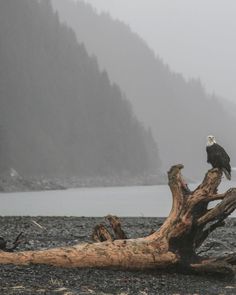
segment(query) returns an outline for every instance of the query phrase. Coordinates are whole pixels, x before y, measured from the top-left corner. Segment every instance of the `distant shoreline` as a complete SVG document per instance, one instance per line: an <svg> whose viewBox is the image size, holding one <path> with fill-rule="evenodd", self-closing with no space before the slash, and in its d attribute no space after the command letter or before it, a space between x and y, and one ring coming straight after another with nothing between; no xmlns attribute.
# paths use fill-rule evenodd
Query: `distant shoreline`
<svg viewBox="0 0 236 295"><path fill-rule="evenodd" d="M18 175L16 176L8 176L0 177L0 192L23 192L38 191L57 190L61 190L73 188L108 187L131 186L139 186L162 185L167 184L167 177L164 175L144 175L133 177L122 177L118 176L104 177L106 176L100 177L61 177L54 178L40 177L23 177Z"/></svg>

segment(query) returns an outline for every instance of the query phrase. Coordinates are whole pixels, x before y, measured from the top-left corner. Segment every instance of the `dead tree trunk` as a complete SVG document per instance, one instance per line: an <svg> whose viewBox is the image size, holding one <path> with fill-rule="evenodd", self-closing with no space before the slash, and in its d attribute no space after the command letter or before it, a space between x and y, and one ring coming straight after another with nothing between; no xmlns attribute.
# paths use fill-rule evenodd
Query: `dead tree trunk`
<svg viewBox="0 0 236 295"><path fill-rule="evenodd" d="M217 188L221 182L222 172L218 169L212 169L208 171L202 183L192 192L189 191L182 177L181 172L183 165L177 165L172 167L168 173L169 185L173 198L172 208L169 216L159 230L146 237L135 239L127 239L118 221L109 217L117 238L123 237L123 239L113 240L106 229L103 227L96 229L93 235L96 241L102 241L104 242L88 243L76 245L72 247L67 247L36 251L29 251L13 253L0 252L0 264L16 264L20 265L31 264L45 264L63 267L78 267L83 268L87 267L106 268L135 269L152 269L184 271L188 272L192 271L196 273L214 273L232 275L234 272L234 266L236 263L236 253L226 257L214 258L199 257L196 253L196 251L212 231L223 224L224 219L228 217L236 208L236 188L228 190L225 194L217 194ZM208 205L210 201L221 200L215 207L209 210Z"/></svg>

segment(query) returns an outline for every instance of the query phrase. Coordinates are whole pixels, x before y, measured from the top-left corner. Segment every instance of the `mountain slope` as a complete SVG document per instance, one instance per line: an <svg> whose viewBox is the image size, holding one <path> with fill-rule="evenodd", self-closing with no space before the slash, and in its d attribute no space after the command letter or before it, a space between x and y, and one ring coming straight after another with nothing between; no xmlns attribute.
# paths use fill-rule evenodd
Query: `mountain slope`
<svg viewBox="0 0 236 295"><path fill-rule="evenodd" d="M81 176L116 175L136 175L157 172L159 164L157 147L150 132L143 127L134 115L130 104L121 92L118 86L110 83L107 73L100 71L95 58L90 58L84 46L78 43L74 31L59 22L58 16L53 11L49 0L0 0L0 98L0 124L6 131L8 146L8 166L13 167L21 174L38 175L77 175Z"/></svg>
<svg viewBox="0 0 236 295"><path fill-rule="evenodd" d="M228 129L236 124L236 119L225 111L216 97L207 94L200 81L194 79L187 81L179 74L173 73L153 52L139 36L131 31L129 27L120 21L114 20L106 13L99 14L90 6L81 1L75 2L68 0L53 0L54 7L58 10L60 17L75 30L78 40L84 43L89 53L97 56L100 66L108 71L111 80L117 82L125 92L139 118L147 125L151 127L157 140L164 169L175 163L185 163L187 174L191 177L201 177L207 167L206 162L205 143L207 134L213 134L228 151L232 156L232 161L236 161L233 151L236 147L236 142L232 140Z"/></svg>

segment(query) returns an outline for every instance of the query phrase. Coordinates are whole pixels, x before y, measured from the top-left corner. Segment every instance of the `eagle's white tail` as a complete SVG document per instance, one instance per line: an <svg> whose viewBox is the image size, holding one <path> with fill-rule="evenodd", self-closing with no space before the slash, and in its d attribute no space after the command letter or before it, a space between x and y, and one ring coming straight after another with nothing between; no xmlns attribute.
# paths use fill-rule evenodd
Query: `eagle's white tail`
<svg viewBox="0 0 236 295"><path fill-rule="evenodd" d="M229 172L224 168L222 169L225 175L228 180L231 180L231 176Z"/></svg>

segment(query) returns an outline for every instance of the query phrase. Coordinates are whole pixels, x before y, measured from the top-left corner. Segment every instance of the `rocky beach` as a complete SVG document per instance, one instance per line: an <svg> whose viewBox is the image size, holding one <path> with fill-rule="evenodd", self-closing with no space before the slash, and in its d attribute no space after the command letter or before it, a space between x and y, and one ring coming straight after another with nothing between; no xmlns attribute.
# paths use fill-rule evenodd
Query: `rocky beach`
<svg viewBox="0 0 236 295"><path fill-rule="evenodd" d="M171 273L149 272L138 271L134 272L111 270L87 269L68 269L44 266L40 265L20 266L7 265L1 266L0 287L0 294L6 295L17 294L61 294L65 295L80 294L115 294L119 295L134 294L154 294L232 294L236 294L236 283L235 279L229 278L221 278ZM23 232L22 238L22 242L17 250L29 250L42 249L60 246L71 245L84 242L91 242L91 234L95 225L99 223L105 223L104 218L72 217L0 217L0 236L4 237L8 242L9 248L19 232ZM202 255L220 255L236 251L236 236L235 232L236 224L236 219L232 218L227 220L226 227L218 229L213 233L199 251L203 251ZM134 238L144 236L149 234L151 230L160 228L164 218L142 218L122 218L123 227L129 238Z"/></svg>

